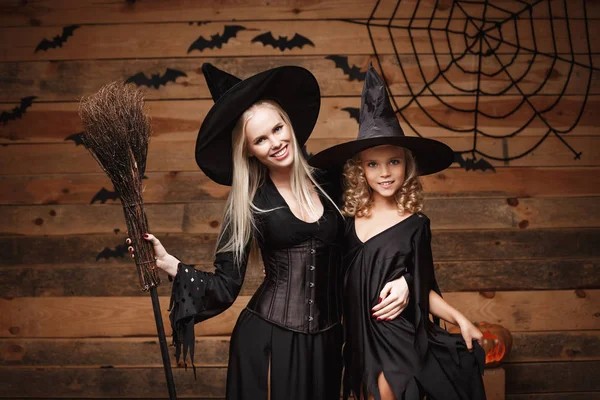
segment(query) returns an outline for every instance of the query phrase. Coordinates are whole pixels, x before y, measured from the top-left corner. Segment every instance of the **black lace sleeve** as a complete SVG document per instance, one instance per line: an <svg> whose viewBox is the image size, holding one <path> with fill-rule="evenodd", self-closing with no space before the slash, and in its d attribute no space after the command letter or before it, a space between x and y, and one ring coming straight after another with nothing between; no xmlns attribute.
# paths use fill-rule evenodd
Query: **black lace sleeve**
<svg viewBox="0 0 600 400"><path fill-rule="evenodd" d="M239 294L245 275L250 244L245 249L243 260L235 264L232 252L218 253L215 258L214 264L215 268L214 272L204 272L195 269L193 265L179 263L178 270L173 282L169 309L170 313L170 320L173 333L173 342L176 348L175 358L179 361L183 347L183 359L185 363L188 352L195 372L195 367L193 362L195 338L194 329L195 324L215 316L224 311L231 306Z"/></svg>

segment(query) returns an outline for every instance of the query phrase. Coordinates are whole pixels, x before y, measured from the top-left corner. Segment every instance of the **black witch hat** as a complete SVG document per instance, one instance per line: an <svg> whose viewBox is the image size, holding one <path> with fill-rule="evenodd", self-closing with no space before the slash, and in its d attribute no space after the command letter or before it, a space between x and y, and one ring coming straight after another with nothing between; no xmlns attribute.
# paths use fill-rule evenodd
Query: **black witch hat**
<svg viewBox="0 0 600 400"><path fill-rule="evenodd" d="M362 95L358 136L356 140L334 146L320 152L308 160L313 167L328 169L341 167L347 160L363 150L380 145L396 145L410 150L416 162L419 175L426 175L438 172L450 166L454 158L453 150L444 143L431 139L405 136L397 117L390 103L384 83L371 64L366 74Z"/></svg>
<svg viewBox="0 0 600 400"><path fill-rule="evenodd" d="M237 121L244 111L259 100L267 99L275 101L288 115L292 124L298 144L302 147L308 139L316 123L320 107L320 91L316 78L305 68L294 66L283 66L265 71L243 80L225 72L206 62L202 68L208 86L215 103L206 116L199 131L195 151L196 162L206 175L219 184L231 185L233 174L232 147L232 132Z"/></svg>

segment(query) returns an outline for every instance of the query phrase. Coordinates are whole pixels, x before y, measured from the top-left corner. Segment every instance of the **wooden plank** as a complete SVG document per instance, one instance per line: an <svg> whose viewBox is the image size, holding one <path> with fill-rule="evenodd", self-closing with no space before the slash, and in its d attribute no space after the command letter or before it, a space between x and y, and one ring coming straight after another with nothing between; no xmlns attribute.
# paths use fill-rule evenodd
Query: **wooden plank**
<svg viewBox="0 0 600 400"><path fill-rule="evenodd" d="M22 97L37 96L36 101L77 101L83 96L93 93L108 82L120 79L125 80L141 72L149 77L153 74L163 75L168 68L180 71L188 75L154 88L144 86L146 99L212 99L199 67L204 62L208 62L238 77L248 77L270 68L285 65L299 65L311 71L319 82L322 96L359 96L364 82L348 75L332 60L322 56L275 56L267 57L224 57L136 59L86 60L19 62L0 63L0 77L3 77L5 90L0 95L0 102L18 104ZM431 90L423 92L423 97L430 96L432 92L438 95L466 95L465 90L476 90L479 78L479 87L485 92L497 93L508 88L512 82L508 74L501 74L491 78L481 75L465 73L455 66L449 69L437 80L429 82L439 71L438 64L445 67L450 61L450 56L442 55L438 57L406 55L400 56L401 69L397 58L392 55L380 55L386 80L394 96L411 96L424 90L426 79ZM560 62L553 64L551 58L517 57L510 67L511 76L524 76L518 86L526 95L538 90L540 95L556 95L565 90L564 95L600 95L600 72L576 65L572 70L570 64ZM347 58L348 66L358 66L364 73L371 60L379 71L379 67L373 55L338 55ZM487 57L482 59L482 71L494 68L498 61ZM593 55L592 65L600 65L600 56ZM591 86L587 88L590 73L592 73Z"/></svg>
<svg viewBox="0 0 600 400"><path fill-rule="evenodd" d="M536 144L548 131L550 127L560 132L570 129L575 122L584 100L581 96L562 97L557 107L545 115L546 123L536 116L531 123L526 122L535 116L531 107L523 106L512 116L501 119L493 119L478 115L478 130L493 137L478 136L478 147L496 157L503 157L503 151L513 157L525 151L519 143L526 141L530 147ZM64 142L72 135L82 131L81 122L77 112L77 103L34 103L21 118L0 126L0 144L32 144L44 143L73 145L74 141ZM474 112L457 112L432 97L422 97L416 102L408 98L396 98L399 107L409 105L402 113L400 121L407 135L414 136L419 132L427 137L442 138L450 144L456 143L456 150L472 149L474 118ZM169 143L182 141L195 142L204 117L213 104L212 100L169 100L169 101L148 101L148 110L152 123L152 143L160 142L161 148ZM360 97L347 98L323 98L318 122L310 140L352 140L356 138L359 123L343 109L360 107ZM593 111L600 108L600 96L590 96L583 111L583 116L575 128L564 139L573 145L575 137L600 137L600 117ZM494 115L505 115L521 103L522 98L508 95L501 98L484 97L479 99L479 111L494 109ZM469 110L474 110L476 98L472 96L443 97L449 106ZM543 96L531 99L535 107L539 110L555 101L554 97ZM527 128L513 138L502 139L525 126ZM548 142L557 141L557 137L551 137L542 145L541 150ZM506 140L506 151L502 145ZM7 112L13 105L6 106Z"/></svg>
<svg viewBox="0 0 600 400"><path fill-rule="evenodd" d="M506 396L506 400L600 400L600 391L598 392L572 392L550 393L521 394L510 394Z"/></svg>
<svg viewBox="0 0 600 400"><path fill-rule="evenodd" d="M108 191L113 191L114 187L109 179L103 172L99 174L38 175L13 177L9 176L0 176L0 190L3 194L0 199L0 204L89 204L93 201L97 203L105 202L110 203L117 201L98 194L103 188ZM229 187L217 184L208 178L199 170L192 172L145 173L147 180L145 181L144 204L186 202L226 199L229 191ZM581 173L593 180L595 175L584 169ZM567 174L576 180L581 176L576 173ZM489 182L487 178L481 181ZM562 182L572 182L568 179Z"/></svg>
<svg viewBox="0 0 600 400"><path fill-rule="evenodd" d="M0 42L0 61L92 59L178 57L195 56L199 54L226 56L266 56L282 54L282 50L251 41L262 33L271 32L274 37L282 36L290 38L299 33L314 44L285 50L287 54L325 55L330 54L373 54L373 47L365 21L355 23L339 20L289 20L264 22L260 21L210 22L199 26L185 22L132 24L81 25L60 49L52 48L45 51L35 51L41 41L62 34L61 26L0 27L0 36L14 38L9 42ZM478 55L468 51L466 47L476 44L473 39L465 39L465 34L476 35L478 29L473 25L465 28L465 20L451 19L435 19L432 24L433 31L428 30L429 20L404 20L394 21L393 28L389 31L386 22L370 28L370 32L377 51L383 54L394 54L393 38L401 54L429 54L433 53L463 55L466 63L478 59ZM599 53L600 45L592 40L589 48L584 24L570 24L569 30L564 23L552 30L550 20L512 20L509 26L500 33L487 31L483 51L493 49L495 54L514 54L516 48L553 55L557 52L564 55L573 53ZM226 25L239 25L245 27L221 46L190 51L191 45L200 37L208 38L223 33ZM571 36L585 39L570 42ZM444 32L445 29L461 32L457 34Z"/></svg>
<svg viewBox="0 0 600 400"><path fill-rule="evenodd" d="M129 265L50 265L1 267L3 276L0 282L1 293L6 297L28 297L72 296L134 296L147 297L148 293L141 290L135 266L132 261ZM240 294L245 295L252 295L263 281L262 264L250 264ZM157 288L160 296L171 296L171 284L167 282L166 276L162 274L163 283ZM213 264L206 263L202 265L196 265L196 268L209 272L214 272ZM115 276L119 276L119 285L115 284Z"/></svg>
<svg viewBox="0 0 600 400"><path fill-rule="evenodd" d="M159 368L139 368L131 369L103 368L56 369L46 368L2 368L0 382L5 389L1 395L8 397L87 397L142 397L156 398L157 394L165 393L164 372ZM599 379L585 379L591 375L596 377L598 362L569 364L563 363L522 365L524 374L520 376L511 375L521 369L505 366L507 381L507 398L513 399L511 389L520 386L521 381L530 378L534 379L536 384L543 384L548 380L548 388L542 386L542 391L550 391L557 387L563 389L571 388L573 392L579 390L579 395L594 391L584 388L597 387ZM174 372L177 388L183 399L188 396L223 397L226 368L199 368L198 373L198 380L194 380L192 372L177 368ZM564 399L567 397L517 397L521 399ZM558 368L565 368L562 372ZM37 382L33 386L30 382ZM48 387L54 389L49 392Z"/></svg>
<svg viewBox="0 0 600 400"><path fill-rule="evenodd" d="M514 290L536 290L595 289L600 288L600 261L596 259L577 259L573 260L553 259L543 260L499 260L436 262L436 276L443 292L465 292L469 291L488 292ZM132 262L128 265L110 264L82 265L39 265L1 266L0 292L6 297L90 296L148 296L140 288L137 273ZM250 264L241 293L243 295L252 295L263 281L262 264ZM158 289L159 295L170 296L170 284L164 282ZM195 265L200 269L211 272L215 269L210 262ZM114 276L119 276L119 285L114 284Z"/></svg>
<svg viewBox="0 0 600 400"><path fill-rule="evenodd" d="M0 299L0 308L2 314L0 318L0 337L35 337L54 338L146 336L156 336L156 327L150 298L124 297L56 297ZM232 306L217 316L197 325L195 330L197 336L207 336L230 335L239 314L250 300L250 296L239 296ZM169 303L169 297L160 297L162 317L165 322L165 332L169 337L172 333L167 310Z"/></svg>
<svg viewBox="0 0 600 400"><path fill-rule="evenodd" d="M77 397L100 398L155 398L162 395L168 397L163 368L67 368L63 369L49 368L0 368L0 384L3 388L0 397L17 398L29 397L50 398L70 398ZM179 398L223 398L225 394L226 368L199 368L197 372L198 379L196 381L190 367L187 371L182 368L174 368L173 373Z"/></svg>
<svg viewBox="0 0 600 400"><path fill-rule="evenodd" d="M468 171L454 167L437 174L423 177L422 181L427 204L430 198L441 197L445 198L494 197L519 198L528 197L565 197L596 196L600 195L600 169L596 168L498 168L494 171ZM96 197L96 205L104 201L108 204L118 201L101 195L97 197L102 188L112 192L113 187L106 174L93 174L42 175L24 176L0 176L0 205L53 204L88 204ZM193 202L226 199L229 188L215 183L206 177L200 170L196 172L171 172L167 173L151 172L146 174L144 197L144 204Z"/></svg>
<svg viewBox="0 0 600 400"><path fill-rule="evenodd" d="M525 362L575 361L592 360L596 361L600 360L600 331L595 330L593 331L569 332L570 331L558 332L513 332L513 349L505 361L510 363Z"/></svg>
<svg viewBox="0 0 600 400"><path fill-rule="evenodd" d="M598 272L600 266L597 260L534 260L436 262L436 275L443 291L476 291L487 292L508 290L573 289L592 289L600 287ZM7 297L88 296L146 296L140 289L135 269L132 265L49 265L27 266L3 266L2 270L4 279L0 281L1 292ZM249 268L241 294L250 296L263 281L262 266L252 264ZM159 286L159 294L166 296L170 294L170 285L166 284ZM196 267L203 270L212 271L213 266L207 263ZM120 284L115 286L113 276L120 276Z"/></svg>
<svg viewBox="0 0 600 400"><path fill-rule="evenodd" d="M439 262L446 261L500 260L552 258L577 259L588 258L600 258L600 229L578 229L508 230L451 231L447 230L435 231L432 240L434 259ZM116 235L101 235L0 237L0 248L4 249L3 257L0 258L0 265L13 266L24 264L34 265L39 264L101 264L130 264L131 260L125 256L124 234ZM167 250L189 264L205 264L213 261L213 255L216 238L216 234L166 234L159 237Z"/></svg>
<svg viewBox="0 0 600 400"><path fill-rule="evenodd" d="M498 290L532 290L600 288L600 276L598 276L600 264L597 260L589 259L572 260L564 259L538 259L536 260L504 260L436 262L436 277L443 291L469 291L492 292Z"/></svg>
<svg viewBox="0 0 600 400"><path fill-rule="evenodd" d="M32 175L78 173L100 173L101 169L85 148L68 143L60 144L49 144L0 146L0 175ZM594 137L569 136L566 141L578 152L582 152L580 159L574 159L574 153L558 138L550 136L536 150L522 158L511 161L507 164L517 167L587 167L600 166L600 136ZM161 142L155 141L149 147L147 172L190 171L198 171L194 157L195 142L185 141ZM525 153L535 146L540 139L536 137L514 137L505 147L500 140L488 138L479 138L477 142L477 150L495 157L502 157L505 152L510 156L516 156ZM307 146L308 151L313 154L332 146L349 140L329 139L309 139ZM473 145L473 138L433 138L443 141L456 151L469 150ZM502 161L488 160L490 164L499 167L508 165Z"/></svg>
<svg viewBox="0 0 600 400"><path fill-rule="evenodd" d="M484 374L483 379L485 390L486 400L505 400L505 370L501 367L491 369L486 369Z"/></svg>
<svg viewBox="0 0 600 400"><path fill-rule="evenodd" d="M67 338L96 337L150 336L156 335L156 327L152 315L151 303L147 298L133 297L48 297L44 298L16 298L0 300L0 337L23 338ZM582 291L542 291L496 292L493 298L476 293L445 293L445 299L472 320L499 323L511 331L538 331L600 329L599 289ZM201 336L230 335L239 314L249 300L249 296L240 296L231 308L216 317L196 325L196 335ZM168 297L162 297L163 319L167 321ZM568 326L555 315L569 315ZM164 328L170 336L170 325Z"/></svg>
<svg viewBox="0 0 600 400"><path fill-rule="evenodd" d="M157 337L135 338L47 339L0 339L0 366L31 367L109 367L113 368L134 367L155 367L159 368L163 365ZM194 363L198 367L227 367L230 336L196 337L196 349L202 349L195 353ZM174 349L170 346L171 362L175 365Z"/></svg>
<svg viewBox="0 0 600 400"><path fill-rule="evenodd" d="M600 361L583 361L581 362L532 363L520 364L504 364L503 367L506 372L506 390L507 394L516 394L554 392L589 392L600 391Z"/></svg>
<svg viewBox="0 0 600 400"><path fill-rule="evenodd" d="M31 367L88 367L109 366L117 368L128 367L160 367L162 363L156 338L136 337L134 338L48 339L10 338L0 339L0 366ZM513 332L513 349L506 361L511 363L522 362L589 361L600 361L600 331L566 332ZM195 354L195 365L203 367L227 367L230 336L196 337L196 349L203 349ZM492 373L496 369L487 369L485 375Z"/></svg>
<svg viewBox="0 0 600 400"><path fill-rule="evenodd" d="M432 221L432 228L440 230L445 229L519 229L600 227L600 197L578 197L574 198L554 198L534 199L530 198L450 199L433 198L426 201L424 211ZM67 235L105 233L116 231L126 231L121 203L111 204L69 205L0 206L0 220L4 221L0 228L0 235ZM153 232L168 233L220 233L225 201L203 201L184 204L151 204L144 207Z"/></svg>
<svg viewBox="0 0 600 400"><path fill-rule="evenodd" d="M110 23L190 21L199 21L227 19L235 20L254 19L266 20L277 19L368 18L376 4L375 0L302 1L272 0L267 4L259 0L247 0L243 2L228 0L207 4L203 2L180 0L170 2L168 6L159 2L133 3L97 3L92 0L61 0L42 5L34 2L24 2L17 0L5 0L0 8L0 26L63 25L78 23ZM398 19L413 15L417 18L448 18L451 10L448 3L429 0L408 0L401 2L396 15ZM486 19L504 19L509 11L516 14L521 18L529 18L524 5L510 0L495 0L494 7L487 7ZM580 19L584 17L583 6L577 2L568 2L566 10L562 0L550 0L552 15L555 19L565 18L565 10L571 19ZM396 1L382 1L376 11L374 17L380 19L388 19L392 16ZM457 12L457 18L464 19L464 15L481 14L481 8L476 4L460 3L462 13ZM532 9L532 18L548 18L549 8L545 1ZM596 2L586 2L587 18L594 19L600 18L600 11Z"/></svg>

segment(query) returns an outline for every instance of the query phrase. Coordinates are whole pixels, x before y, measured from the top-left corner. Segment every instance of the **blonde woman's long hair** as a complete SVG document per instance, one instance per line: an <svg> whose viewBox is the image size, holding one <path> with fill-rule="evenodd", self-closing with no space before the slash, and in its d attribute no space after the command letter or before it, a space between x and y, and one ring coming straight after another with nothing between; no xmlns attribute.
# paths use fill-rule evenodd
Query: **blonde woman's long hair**
<svg viewBox="0 0 600 400"><path fill-rule="evenodd" d="M316 207L311 195L313 189L309 181L335 206L335 204L315 180L313 176L313 168L308 165L301 152L289 116L274 100L261 100L249 107L239 119L232 133L233 181L227 200L223 218L223 225L217 244L216 253L232 252L236 265L245 262L246 248L256 228L255 214L273 211L259 209L252 202L259 187L263 184L268 173L268 169L254 157L249 157L246 135L247 122L253 117L257 109L261 107L266 107L276 111L290 130L293 139L292 152L294 158L290 175L290 182L293 195L298 201L302 215L317 216Z"/></svg>
<svg viewBox="0 0 600 400"><path fill-rule="evenodd" d="M359 217L363 217L368 216L371 210L373 202L372 190L367 181L361 163L360 152L346 162L343 169L344 183L344 203L341 211L344 216ZM405 156L405 179L402 185L395 194L395 198L399 215L405 212L414 213L421 211L423 207L423 199L422 186L418 174L417 165L411 152L407 149L403 148Z"/></svg>

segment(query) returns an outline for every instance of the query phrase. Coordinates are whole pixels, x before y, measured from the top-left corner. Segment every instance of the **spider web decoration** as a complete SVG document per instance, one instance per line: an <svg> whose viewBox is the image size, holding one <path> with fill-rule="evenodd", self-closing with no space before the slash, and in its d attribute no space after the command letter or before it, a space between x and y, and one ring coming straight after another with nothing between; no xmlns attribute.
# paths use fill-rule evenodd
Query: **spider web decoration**
<svg viewBox="0 0 600 400"><path fill-rule="evenodd" d="M571 7L575 4L581 7L584 15L575 21L570 19L566 0L521 0L497 2L461 0L426 2L397 0L394 5L387 1L383 8L378 0L367 22L349 20L345 22L366 25L375 57L396 111L418 136L424 136L416 125L435 128L458 134L473 133L472 148L455 151L455 162L465 169L494 169L487 159L506 163L527 156L551 136L557 137L573 154L575 160L580 159L582 153L574 149L563 136L573 130L580 120L587 102L594 70L590 40L585 0L569 2ZM372 30L386 28L395 58L408 93L405 103L399 104L388 80L396 73L387 69L377 48ZM515 155L508 155L509 140L526 131L538 133L534 144ZM482 137L501 140L504 153L500 156L478 148L478 139ZM457 115L463 121L462 126L453 126L448 120L450 115ZM565 114L572 119L566 124L557 122L557 117L565 118ZM565 95L578 95L581 101L565 100ZM472 100L473 105L461 103L460 98ZM400 55L399 46L413 57ZM389 45L378 40L380 47ZM408 69L419 70L409 75Z"/></svg>

